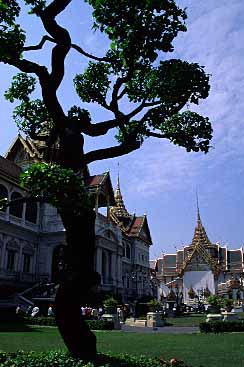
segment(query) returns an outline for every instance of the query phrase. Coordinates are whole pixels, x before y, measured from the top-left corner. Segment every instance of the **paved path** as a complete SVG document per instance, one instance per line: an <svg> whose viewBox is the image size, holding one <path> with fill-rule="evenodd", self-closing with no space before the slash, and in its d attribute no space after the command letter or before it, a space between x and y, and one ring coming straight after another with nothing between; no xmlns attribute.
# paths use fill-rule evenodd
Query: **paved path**
<svg viewBox="0 0 244 367"><path fill-rule="evenodd" d="M124 331L129 332L148 333L157 333L176 334L188 334L199 333L199 328L197 327L183 327L169 326L159 327L154 330L150 327L144 327L130 326L123 324L121 325L121 330Z"/></svg>

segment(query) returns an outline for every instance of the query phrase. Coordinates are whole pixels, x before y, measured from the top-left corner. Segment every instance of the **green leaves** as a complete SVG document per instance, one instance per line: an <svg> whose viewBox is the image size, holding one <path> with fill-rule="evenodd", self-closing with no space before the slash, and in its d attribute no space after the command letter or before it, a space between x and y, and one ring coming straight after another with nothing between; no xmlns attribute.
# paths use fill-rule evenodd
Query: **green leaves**
<svg viewBox="0 0 244 367"><path fill-rule="evenodd" d="M115 137L118 142L123 144L127 140L139 142L141 144L142 144L146 136L146 132L148 131L146 127L146 124L139 121L133 120L127 125L125 127L123 131L119 128L117 133Z"/></svg>
<svg viewBox="0 0 244 367"><path fill-rule="evenodd" d="M168 119L163 122L159 128L161 132L164 136L175 144L184 147L188 152L192 151L196 152L201 151L207 153L209 149L209 144L212 137L212 129L211 124L208 118L206 116L205 118L194 112L189 111L185 111L185 112L174 115Z"/></svg>
<svg viewBox="0 0 244 367"><path fill-rule="evenodd" d="M150 63L155 61L159 51L169 52L173 51L172 41L177 35L179 31L187 31L184 22L186 18L186 14L184 10L178 8L173 0L164 0L160 1L156 0L122 0L118 1L110 0L87 0L94 9L93 15L95 19L94 28L106 33L112 42L111 47L119 52L120 56L128 67L133 66L138 62L145 64Z"/></svg>
<svg viewBox="0 0 244 367"><path fill-rule="evenodd" d="M9 63L11 64L12 60L20 59L25 40L25 34L18 24L14 24L14 25L9 27L4 25L0 25L0 45L1 43L0 52L0 62Z"/></svg>
<svg viewBox="0 0 244 367"><path fill-rule="evenodd" d="M7 63L14 58L19 58L20 57L25 40L25 33L16 22L16 17L18 17L20 12L20 6L16 0L0 0L0 46L1 44L0 51L0 61Z"/></svg>
<svg viewBox="0 0 244 367"><path fill-rule="evenodd" d="M23 173L21 175L20 180L22 187L28 187L32 196L37 197L42 196L48 197L51 204L60 210L65 206L66 209L70 207L73 211L93 205L88 192L84 185L84 181L82 177L74 173L74 171L70 169L65 169L56 164L38 163L33 165Z"/></svg>
<svg viewBox="0 0 244 367"><path fill-rule="evenodd" d="M0 0L0 24L4 24L6 25L13 26L14 24L15 18L18 17L18 16L20 12L20 7L17 0Z"/></svg>
<svg viewBox="0 0 244 367"><path fill-rule="evenodd" d="M86 70L83 74L78 74L74 79L74 83L76 91L82 101L87 102L96 102L102 105L102 104L106 103L106 95L109 88L110 82L108 78L110 71L109 66L101 62L96 63L94 62L89 62L88 66Z"/></svg>
<svg viewBox="0 0 244 367"><path fill-rule="evenodd" d="M41 133L52 126L53 122L49 114L45 105L42 100L36 99L37 100L23 102L13 110L13 118L19 129L31 137L33 135L37 135Z"/></svg>
<svg viewBox="0 0 244 367"><path fill-rule="evenodd" d="M131 79L127 84L127 91L130 101L139 102L143 100L152 101L160 101L164 108L172 108L183 103L184 104L188 102L198 104L199 100L207 97L210 89L209 82L209 76L205 74L204 69L196 63L190 63L176 59L173 59L165 61L161 61L158 68L148 67L142 67L136 71Z"/></svg>
<svg viewBox="0 0 244 367"><path fill-rule="evenodd" d="M26 134L30 136L38 134L42 132L42 130L52 126L52 120L49 114L45 105L42 100L38 99L31 101L29 95L35 90L36 80L35 78L25 73L19 73L15 76L14 76L10 87L4 94L5 98L12 103L17 99L21 101L21 104L16 107L13 112L13 118L18 128Z"/></svg>
<svg viewBox="0 0 244 367"><path fill-rule="evenodd" d="M21 100L26 102L29 101L29 95L35 90L36 80L35 78L25 73L18 73L15 77L14 75L10 88L5 92L4 97L12 103L13 103L15 99Z"/></svg>
<svg viewBox="0 0 244 367"><path fill-rule="evenodd" d="M25 0L26 5L31 5L31 11L28 13L33 14L39 15L45 8L46 6L46 1L44 0Z"/></svg>

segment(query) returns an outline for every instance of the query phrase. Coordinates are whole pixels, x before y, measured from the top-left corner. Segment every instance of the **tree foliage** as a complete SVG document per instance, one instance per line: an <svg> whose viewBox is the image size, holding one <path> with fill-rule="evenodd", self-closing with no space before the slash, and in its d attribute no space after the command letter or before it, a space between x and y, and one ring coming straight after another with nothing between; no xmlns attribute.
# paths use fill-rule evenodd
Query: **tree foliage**
<svg viewBox="0 0 244 367"><path fill-rule="evenodd" d="M34 164L23 173L21 174L20 181L22 186L29 188L30 195L34 197L40 198L44 197L46 201L47 201L55 207L62 211L63 208L72 210L82 210L87 207L92 207L92 201L86 188L84 180L80 175L76 175L71 169L62 169L59 165L43 163Z"/></svg>
<svg viewBox="0 0 244 367"><path fill-rule="evenodd" d="M25 0L23 9L38 17L46 32L38 44L29 46L25 44L25 31L19 26L20 2L16 0L0 0L0 61L16 67L20 72L14 77L10 87L4 95L10 102L19 101L19 105L14 109L13 116L20 130L32 138L45 140L47 149L59 145L59 154L55 154L55 163L65 168L80 170L92 161L124 155L139 148L146 138L151 137L170 140L174 144L184 147L188 152L196 151L208 152L212 135L212 129L209 119L184 108L192 104L198 104L209 95L209 76L205 72L203 66L178 59L164 59L163 54L174 51L173 42L178 33L186 31L186 12L175 4L175 0L122 0L118 1L106 0L85 0L93 9L93 29L106 34L111 45L102 57L90 54L79 45L73 44L68 31L58 21L56 17L67 9L72 0L54 0L47 2L43 0ZM66 113L58 100L57 92L64 78L64 64L67 56L71 49L77 50L81 58L87 58L87 68L74 77L74 88L81 100L81 105L72 106ZM111 129L118 129L115 134L118 144L104 149L98 149L88 152L83 151L84 137L88 135L94 137L107 134ZM29 52L42 49L46 41L53 44L51 59L51 70L26 58ZM95 103L114 115L112 119L94 123L88 111L83 108L82 102ZM38 82L41 89L41 98L35 99L30 98ZM122 110L124 100L131 107L129 112Z"/></svg>

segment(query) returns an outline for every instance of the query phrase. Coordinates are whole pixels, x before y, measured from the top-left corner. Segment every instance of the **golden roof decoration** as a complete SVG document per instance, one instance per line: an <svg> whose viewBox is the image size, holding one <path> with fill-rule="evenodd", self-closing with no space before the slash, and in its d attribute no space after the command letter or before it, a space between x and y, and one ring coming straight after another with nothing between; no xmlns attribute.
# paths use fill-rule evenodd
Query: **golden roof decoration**
<svg viewBox="0 0 244 367"><path fill-rule="evenodd" d="M120 183L119 176L118 174L117 185L114 196L115 202L115 206L110 209L113 214L118 218L130 218L131 216L125 207L123 199L120 188Z"/></svg>
<svg viewBox="0 0 244 367"><path fill-rule="evenodd" d="M192 244L189 246L194 249L193 250L191 254L188 258L186 258L181 269L180 274L182 274L185 270L188 264L190 263L193 256L196 252L202 257L214 272L214 273L218 273L220 269L220 268L215 259L211 257L207 250L207 247L212 246L213 246L209 240L204 227L201 220L200 213L198 205L198 200L197 202L197 225L195 228L194 237L193 235Z"/></svg>

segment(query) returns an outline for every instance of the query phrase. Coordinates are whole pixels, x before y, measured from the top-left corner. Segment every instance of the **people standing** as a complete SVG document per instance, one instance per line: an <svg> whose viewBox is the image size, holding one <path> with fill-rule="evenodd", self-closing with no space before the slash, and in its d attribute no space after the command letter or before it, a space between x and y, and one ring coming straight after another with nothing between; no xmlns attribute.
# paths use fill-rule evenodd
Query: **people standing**
<svg viewBox="0 0 244 367"><path fill-rule="evenodd" d="M47 314L49 316L54 316L53 308L52 305L49 305L48 311Z"/></svg>
<svg viewBox="0 0 244 367"><path fill-rule="evenodd" d="M33 317L38 316L39 312L39 307L35 305L32 310L31 317Z"/></svg>

